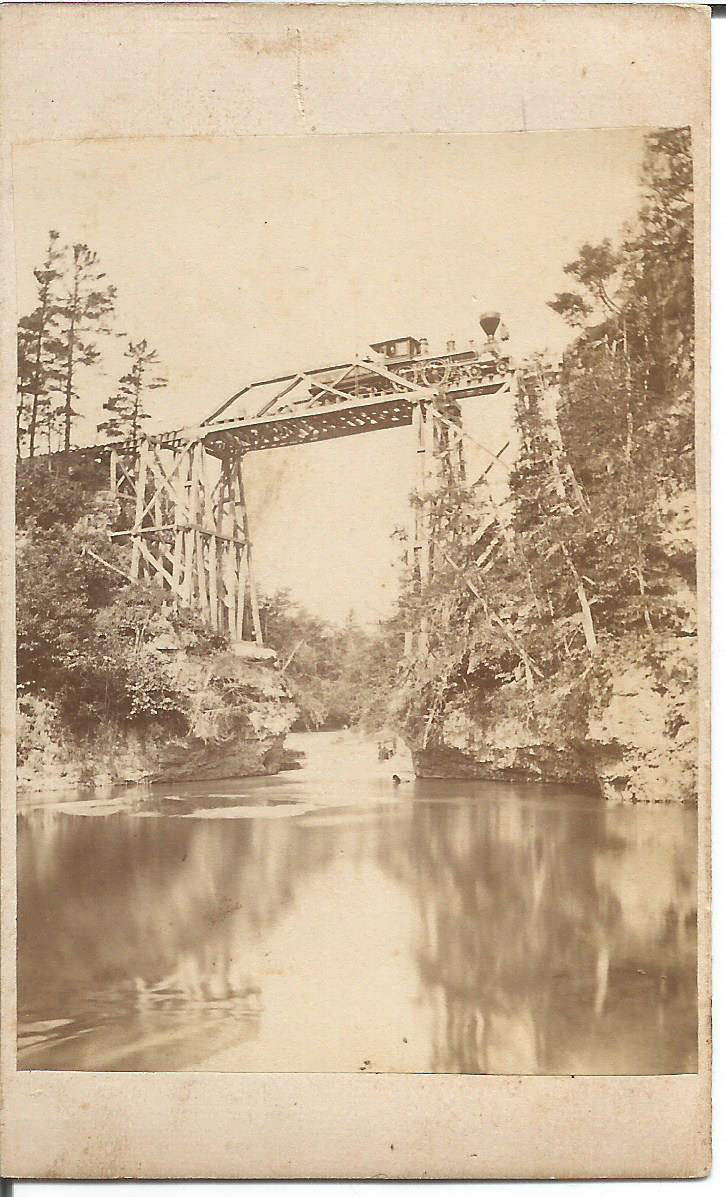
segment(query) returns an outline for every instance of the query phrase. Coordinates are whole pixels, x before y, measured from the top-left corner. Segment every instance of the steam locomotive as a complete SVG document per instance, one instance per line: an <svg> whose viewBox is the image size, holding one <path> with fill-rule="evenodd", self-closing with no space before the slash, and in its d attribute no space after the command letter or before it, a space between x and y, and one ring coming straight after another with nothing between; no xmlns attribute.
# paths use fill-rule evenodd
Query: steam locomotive
<svg viewBox="0 0 726 1197"><path fill-rule="evenodd" d="M478 345L471 341L467 349L457 349L454 340L448 341L443 352L431 353L427 339L405 336L370 344L372 356L362 361L357 370L336 384L334 372L321 378L320 382L334 384L337 391L361 399L396 391L395 381L377 371L375 367L384 367L386 373L422 387L445 387L452 399L496 389L501 385L502 377L512 371L511 357L502 349L502 342L509 339L498 312L487 312L480 319L480 325L487 339ZM337 400L315 381L310 384L310 396L322 403ZM373 369L366 372L366 360L370 361Z"/></svg>

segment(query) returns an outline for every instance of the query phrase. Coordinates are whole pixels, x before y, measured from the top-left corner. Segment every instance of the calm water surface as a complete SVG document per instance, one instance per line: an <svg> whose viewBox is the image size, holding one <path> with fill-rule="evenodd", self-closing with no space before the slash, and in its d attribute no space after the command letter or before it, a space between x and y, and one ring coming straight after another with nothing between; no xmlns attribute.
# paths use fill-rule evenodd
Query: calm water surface
<svg viewBox="0 0 726 1197"><path fill-rule="evenodd" d="M393 787L390 762L379 764L374 746L345 732L295 738L308 754L305 769L276 777L124 789L111 799L75 793L28 799L19 817L19 1065L39 1069L555 1073L652 1073L696 1071L696 812L673 806L612 806L590 794L566 787L427 780Z"/></svg>

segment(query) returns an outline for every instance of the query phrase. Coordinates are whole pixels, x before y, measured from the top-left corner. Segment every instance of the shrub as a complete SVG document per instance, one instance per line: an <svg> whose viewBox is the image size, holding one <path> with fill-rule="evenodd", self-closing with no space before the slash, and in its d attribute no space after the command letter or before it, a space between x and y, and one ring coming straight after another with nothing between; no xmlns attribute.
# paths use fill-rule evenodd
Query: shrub
<svg viewBox="0 0 726 1197"><path fill-rule="evenodd" d="M40 749L47 750L48 745L57 740L59 734L57 709L51 701L40 695L26 695L18 700L16 724L16 751L18 765L24 764L33 750Z"/></svg>

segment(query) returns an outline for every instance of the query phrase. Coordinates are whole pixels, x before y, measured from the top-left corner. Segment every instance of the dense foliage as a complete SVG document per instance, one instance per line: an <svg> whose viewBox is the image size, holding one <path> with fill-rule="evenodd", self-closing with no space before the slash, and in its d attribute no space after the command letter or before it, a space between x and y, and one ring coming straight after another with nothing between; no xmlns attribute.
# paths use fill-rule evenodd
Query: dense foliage
<svg viewBox="0 0 726 1197"><path fill-rule="evenodd" d="M17 681L20 700L34 697L49 702L67 727L85 731L108 719L133 721L149 717L163 719L176 726L183 724L185 701L158 655L148 651L150 642L166 627L183 637L200 653L219 643L191 614L166 611L160 589L148 583L130 583L124 575L127 565L124 551L111 543L107 533L117 514L117 502L106 491L92 488L93 473L80 480L69 476L61 458L50 471L47 462L27 462L19 469L16 507L18 531L16 581L17 611Z"/></svg>
<svg viewBox="0 0 726 1197"><path fill-rule="evenodd" d="M328 623L302 610L286 592L279 592L263 603L261 615L265 642L275 649L289 689L299 709L298 728L308 730L326 729L361 724L374 728L384 722L388 692L400 653L400 638L393 629L383 627L367 630L360 627L351 614L342 626Z"/></svg>
<svg viewBox="0 0 726 1197"><path fill-rule="evenodd" d="M362 724L368 728L403 728L413 740L428 741L450 702L463 696L474 714L484 713L491 697L507 686L528 704L524 717L545 704L573 733L584 732L589 710L609 682L605 663L631 644L645 655L669 637L692 635L695 628L693 206L689 131L674 129L647 135L639 219L618 243L586 244L564 269L573 289L561 291L549 304L574 329L574 338L558 370L536 355L521 373L515 421L519 447L506 501L498 500L488 474L467 488L447 484L436 498L433 524L435 569L423 589L404 583L397 616L386 625L364 630L351 618L340 627L302 611L284 592L263 600L264 641L277 651L280 669L299 709L298 727L313 729ZM123 553L106 535L117 516L90 462L81 478L69 458L49 470L47 459L25 462L18 475L18 679L21 697L50 702L67 724L87 728L103 718L183 720L184 702L148 642L166 620L205 651L213 643L191 615L164 613L159 589L128 584ZM38 307L20 323L18 445L31 458L45 446L68 445L79 369L95 360L95 343L116 298L87 246L61 249L57 233L51 233L46 259L36 273ZM106 405L108 434L138 436L148 391L162 384L154 350L142 341L128 343L129 368ZM418 627L427 652L401 659L404 634Z"/></svg>
<svg viewBox="0 0 726 1197"><path fill-rule="evenodd" d="M104 511L107 464L56 453L71 446L85 370L99 361L104 335L109 344L117 290L107 282L96 253L84 244L64 245L57 230L51 230L44 259L35 271L36 306L18 322L18 361L16 514L19 533L17 580L18 614L18 688L26 714L32 701L47 703L65 725L81 729L105 719L183 718L184 696L176 692L157 654L146 652L149 641L169 621L201 647L209 647L210 636L193 616L166 611L158 588L128 584L124 549L109 542L107 531L125 525L117 509ZM277 650L287 685L299 707L300 728L344 727L365 718L376 724L377 695L386 691L398 654L398 641L383 632L362 630L352 619L340 628L301 611L285 594L264 601L265 640ZM104 439L137 441L149 416L151 393L167 385L159 370L158 354L146 339L127 340L127 367L103 407L108 416L97 427Z"/></svg>
<svg viewBox="0 0 726 1197"><path fill-rule="evenodd" d="M18 535L17 572L17 672L20 700L41 699L50 704L65 726L84 731L106 720L141 721L151 718L182 727L187 707L186 696L175 685L159 654L148 650L155 637L170 632L196 654L223 647L224 639L211 633L191 612L167 610L161 589L149 583L130 583L124 575L128 567L127 552L109 540L108 533L119 518L118 502L105 488L105 470L92 462L80 466L60 456L49 470L48 460L23 461L18 470L16 504ZM275 649L286 684L299 709L298 728L311 729L348 726L364 720L375 726L398 655L398 637L383 630L364 631L350 617L342 627L324 622L300 609L284 592L262 601L262 618L266 644Z"/></svg>
<svg viewBox="0 0 726 1197"><path fill-rule="evenodd" d="M463 693L473 708L485 706L489 695L505 684L517 683L535 705L538 695L564 703L562 718L581 727L605 674L601 661L633 639L644 648L668 636L693 635L695 624L693 313L693 207L689 132L678 128L647 135L642 177L642 202L637 226L625 233L620 244L585 245L565 270L576 286L556 296L550 304L577 332L557 373L536 357L523 370L516 416L519 450L506 504L497 504L485 479L444 512L434 581L419 595L409 592L404 601L425 616L430 657L409 669L401 708L411 733L426 740L450 698Z"/></svg>

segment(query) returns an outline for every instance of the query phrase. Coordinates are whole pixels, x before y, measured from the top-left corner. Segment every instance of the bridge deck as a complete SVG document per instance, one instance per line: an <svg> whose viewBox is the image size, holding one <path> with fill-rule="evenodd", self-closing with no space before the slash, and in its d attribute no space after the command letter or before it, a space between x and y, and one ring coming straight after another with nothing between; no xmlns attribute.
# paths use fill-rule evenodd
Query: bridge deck
<svg viewBox="0 0 726 1197"><path fill-rule="evenodd" d="M207 451L221 457L232 445L248 451L310 443L412 424L414 405L423 397L430 398L430 392L416 391L400 391L392 394L303 408L299 412L281 413L222 422L200 428ZM510 381L500 375L461 391L448 390L447 397L458 402L461 398L500 393Z"/></svg>
<svg viewBox="0 0 726 1197"><path fill-rule="evenodd" d="M297 445L408 425L412 423L412 403L404 393L384 398L378 397L368 400L355 400L348 403L322 406L289 413L258 417L247 420L234 421L209 428L204 438L205 449L214 455L220 455L232 446L249 451Z"/></svg>
<svg viewBox="0 0 726 1197"><path fill-rule="evenodd" d="M323 403L317 406L300 405L300 410L237 418L150 435L149 439L161 449L181 448L192 441L202 441L206 451L220 459L236 448L245 451L261 450L311 443L381 430L412 425L414 407L421 398L431 398L431 392L422 390L401 390L393 393L375 395L369 398L353 398L348 402ZM472 386L457 390L447 389L447 398L458 401L466 398L497 394L508 388L509 380L506 376L495 375ZM115 449L121 456L134 453L131 442L110 442L102 445L80 447L69 451L73 458L106 460Z"/></svg>

